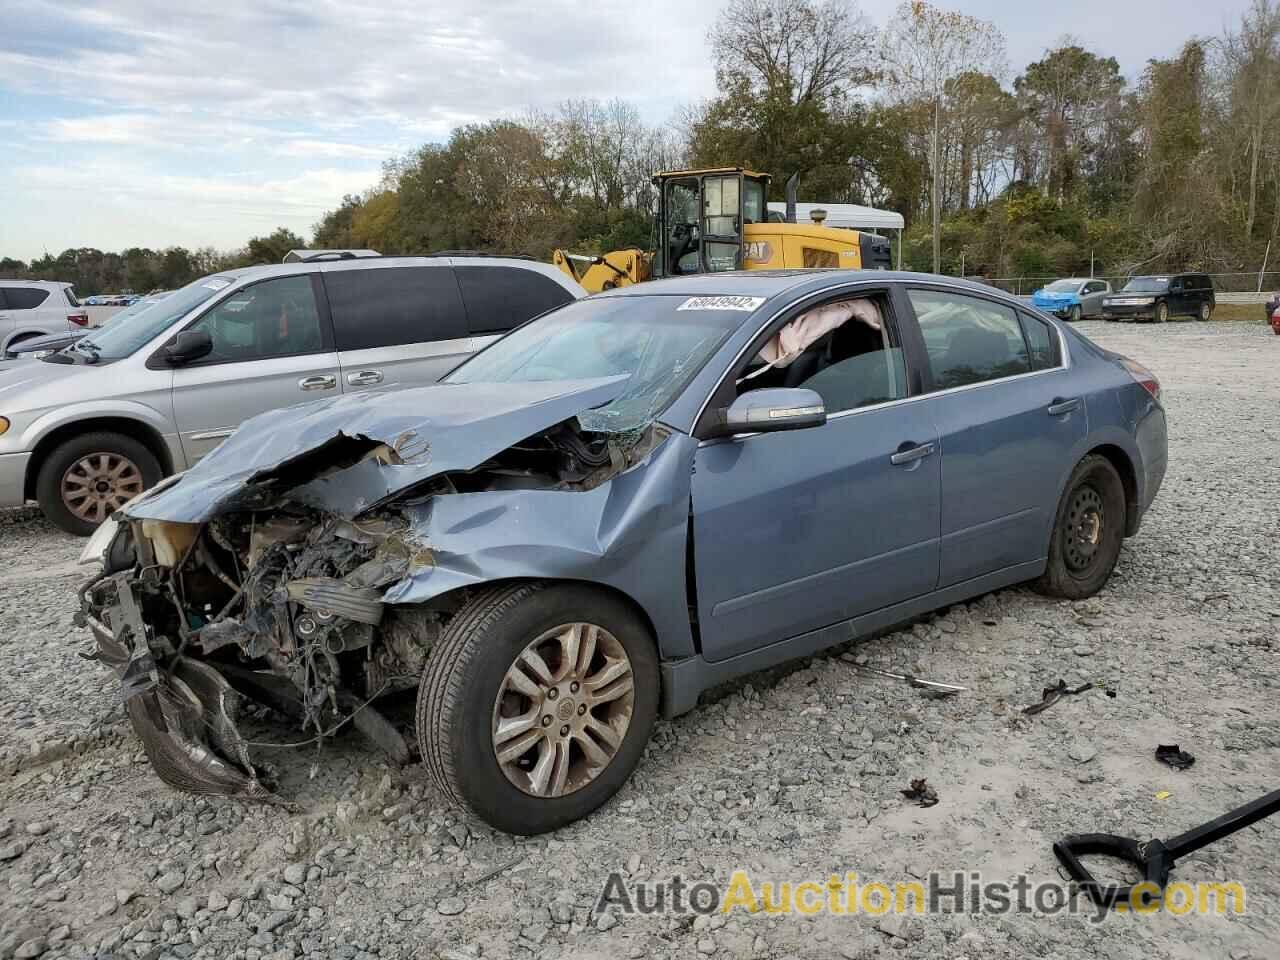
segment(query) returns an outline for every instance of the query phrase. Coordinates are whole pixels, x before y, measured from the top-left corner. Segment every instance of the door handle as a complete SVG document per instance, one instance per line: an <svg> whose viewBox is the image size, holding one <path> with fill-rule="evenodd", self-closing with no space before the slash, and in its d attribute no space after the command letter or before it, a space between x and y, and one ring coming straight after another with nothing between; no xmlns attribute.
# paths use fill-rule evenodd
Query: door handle
<svg viewBox="0 0 1280 960"><path fill-rule="evenodd" d="M349 385L360 386L377 384L383 381L383 373L379 370L365 370L357 372L351 373L347 375L347 381Z"/></svg>
<svg viewBox="0 0 1280 960"><path fill-rule="evenodd" d="M308 391L330 389L336 386L337 380L336 376L332 375L318 375L303 378L298 381L299 388L304 391Z"/></svg>
<svg viewBox="0 0 1280 960"><path fill-rule="evenodd" d="M1079 409L1081 402L1079 398L1064 399L1056 398L1047 408L1047 413L1051 416L1061 416Z"/></svg>
<svg viewBox="0 0 1280 960"><path fill-rule="evenodd" d="M935 450L935 445L932 441L916 445L904 450L900 450L890 456L891 464L899 466L911 463L933 454Z"/></svg>

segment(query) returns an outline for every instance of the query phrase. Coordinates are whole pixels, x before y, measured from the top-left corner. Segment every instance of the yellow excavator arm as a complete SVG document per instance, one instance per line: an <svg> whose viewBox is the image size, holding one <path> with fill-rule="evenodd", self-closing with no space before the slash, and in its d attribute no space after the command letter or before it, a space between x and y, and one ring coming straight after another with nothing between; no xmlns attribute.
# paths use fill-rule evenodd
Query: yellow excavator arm
<svg viewBox="0 0 1280 960"><path fill-rule="evenodd" d="M594 293L642 282L650 278L652 254L635 248L607 252L600 256L576 254L560 249L553 251L553 264L571 277L590 293Z"/></svg>

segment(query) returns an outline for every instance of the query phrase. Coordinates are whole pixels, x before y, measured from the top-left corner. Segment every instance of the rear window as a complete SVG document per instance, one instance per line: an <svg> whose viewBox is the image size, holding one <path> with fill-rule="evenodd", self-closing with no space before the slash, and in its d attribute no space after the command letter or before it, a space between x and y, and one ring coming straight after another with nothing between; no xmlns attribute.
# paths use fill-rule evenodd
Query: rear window
<svg viewBox="0 0 1280 960"><path fill-rule="evenodd" d="M70 305L74 307L78 307L81 306L73 286L68 285L64 287L64 293Z"/></svg>
<svg viewBox="0 0 1280 960"><path fill-rule="evenodd" d="M464 310L453 271L448 265L330 271L322 274L332 313L337 349L348 351L461 338L468 335Z"/></svg>
<svg viewBox="0 0 1280 960"><path fill-rule="evenodd" d="M1123 288L1124 292L1137 292L1160 293L1166 291L1170 282L1168 277L1136 277L1127 282Z"/></svg>
<svg viewBox="0 0 1280 960"><path fill-rule="evenodd" d="M466 306L470 333L485 334L506 332L547 311L575 299L562 285L537 271L507 266L481 265L460 265L454 267Z"/></svg>
<svg viewBox="0 0 1280 960"><path fill-rule="evenodd" d="M4 294L7 307L14 310L34 309L43 304L49 298L49 290L33 287L12 286L5 288Z"/></svg>
<svg viewBox="0 0 1280 960"><path fill-rule="evenodd" d="M1059 342L1056 333L1049 324L1037 318L1021 312L1019 315L1030 351L1031 370L1051 369L1059 364Z"/></svg>

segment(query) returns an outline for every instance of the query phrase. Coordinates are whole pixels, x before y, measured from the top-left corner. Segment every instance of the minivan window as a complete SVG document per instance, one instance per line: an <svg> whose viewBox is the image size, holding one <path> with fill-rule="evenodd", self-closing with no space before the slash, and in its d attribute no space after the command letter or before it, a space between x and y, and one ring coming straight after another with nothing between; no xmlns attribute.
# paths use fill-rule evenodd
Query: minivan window
<svg viewBox="0 0 1280 960"><path fill-rule="evenodd" d="M976 297L924 289L908 289L908 295L919 322L926 346L935 389L946 389L1030 372L1031 366L1026 343L1013 309Z"/></svg>
<svg viewBox="0 0 1280 960"><path fill-rule="evenodd" d="M201 304L214 297L233 283L235 277L214 275L197 280L161 300L156 301L131 317L128 323L106 325L83 338L76 346L79 352L91 354L100 360L118 360L131 355Z"/></svg>
<svg viewBox="0 0 1280 960"><path fill-rule="evenodd" d="M348 351L456 339L468 336L464 310L453 270L447 265L332 270L322 274L332 314L337 350Z"/></svg>
<svg viewBox="0 0 1280 960"><path fill-rule="evenodd" d="M547 311L575 299L565 287L537 271L507 266L487 265L459 265L454 268L466 307L470 333L477 335L506 332Z"/></svg>
<svg viewBox="0 0 1280 960"><path fill-rule="evenodd" d="M14 310L34 309L42 305L49 298L49 290L35 287L5 287L5 297L8 308Z"/></svg>
<svg viewBox="0 0 1280 960"><path fill-rule="evenodd" d="M190 330L209 332L213 345L212 353L200 363L240 362L320 352L324 347L324 339L310 274L299 274L260 282L240 289L204 315Z"/></svg>

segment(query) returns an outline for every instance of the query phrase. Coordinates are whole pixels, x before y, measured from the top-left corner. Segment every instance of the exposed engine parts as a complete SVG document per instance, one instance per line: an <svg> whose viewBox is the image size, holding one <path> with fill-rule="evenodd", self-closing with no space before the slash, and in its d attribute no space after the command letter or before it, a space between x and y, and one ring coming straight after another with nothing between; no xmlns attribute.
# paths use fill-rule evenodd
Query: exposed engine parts
<svg viewBox="0 0 1280 960"><path fill-rule="evenodd" d="M410 760L409 743L372 702L381 696L416 686L442 626L466 598L467 585L421 603L406 586L431 573L437 561L429 536L433 502L441 496L528 490L588 492L642 459L667 435L657 424L626 434L588 433L572 419L513 444L475 467L417 479L391 497L376 495L406 463L397 446L360 437L338 436L309 449L282 467L252 478L223 498L220 509L194 522L125 517L104 555L104 572L81 590L82 619L99 641L93 657L117 671L127 712L160 778L183 791L267 799L275 795L253 762L239 723L244 699L264 704L299 724L309 743L319 744L350 723L399 764ZM364 512L349 510L352 503L373 504ZM417 455L431 455L425 442Z"/></svg>

